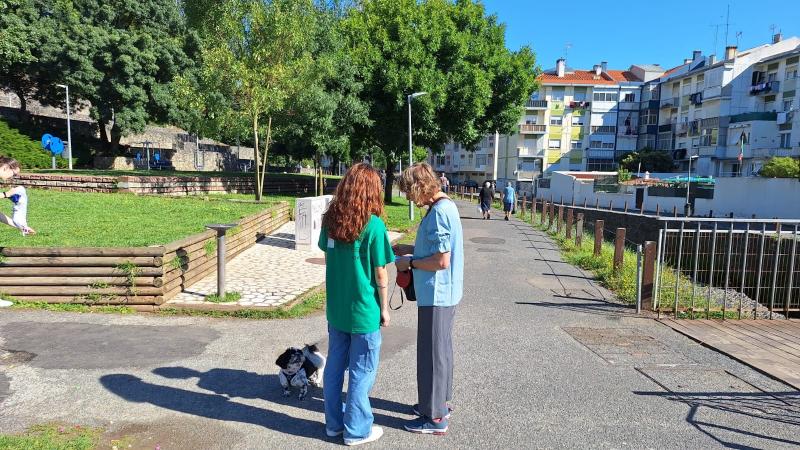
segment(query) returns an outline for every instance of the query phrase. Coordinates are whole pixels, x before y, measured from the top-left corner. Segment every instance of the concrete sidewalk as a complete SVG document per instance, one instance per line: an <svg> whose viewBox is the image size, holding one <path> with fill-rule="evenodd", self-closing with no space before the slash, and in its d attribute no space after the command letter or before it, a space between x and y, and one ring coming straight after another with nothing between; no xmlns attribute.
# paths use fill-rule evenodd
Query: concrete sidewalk
<svg viewBox="0 0 800 450"><path fill-rule="evenodd" d="M385 436L371 448L700 448L730 446L765 448L800 446L800 393L726 357L698 345L653 320L636 317L629 308L613 303L611 294L595 284L585 273L563 262L550 239L521 222L477 219L473 204L461 207L465 236L465 297L457 312L455 330L456 361L454 411L449 432L445 437L419 436L402 431L403 422L411 418L409 405L415 402L415 304L408 304L393 315L392 326L385 330L378 380L372 394L376 423L385 427ZM32 424L53 421L106 427L116 436L129 435L138 447L230 449L336 447L341 441L325 437L321 391L312 389L309 399L282 398L273 360L286 346L325 341L325 320L322 314L298 320L254 321L184 317L85 315L0 310L0 433L17 432Z"/></svg>

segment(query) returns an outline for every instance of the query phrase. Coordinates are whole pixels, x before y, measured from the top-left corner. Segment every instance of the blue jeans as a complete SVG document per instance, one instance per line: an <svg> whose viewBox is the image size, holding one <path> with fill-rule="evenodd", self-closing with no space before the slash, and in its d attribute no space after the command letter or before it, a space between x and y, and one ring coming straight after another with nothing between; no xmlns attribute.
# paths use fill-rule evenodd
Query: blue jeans
<svg viewBox="0 0 800 450"><path fill-rule="evenodd" d="M373 422L373 416L369 399L369 393L374 383L376 376L382 339L380 331L363 334L353 334L340 332L329 325L329 350L323 380L323 390L325 401L325 412L326 428L331 431L344 431L344 439L360 439L370 435ZM345 406L343 411L341 397L345 371L348 371L349 383Z"/></svg>

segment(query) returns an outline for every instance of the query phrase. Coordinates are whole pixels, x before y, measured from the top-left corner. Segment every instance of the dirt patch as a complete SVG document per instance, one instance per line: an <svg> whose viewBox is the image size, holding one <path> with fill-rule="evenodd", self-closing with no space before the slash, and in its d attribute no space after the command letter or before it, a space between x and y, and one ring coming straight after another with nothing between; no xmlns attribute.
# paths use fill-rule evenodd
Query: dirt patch
<svg viewBox="0 0 800 450"><path fill-rule="evenodd" d="M184 448L191 449L212 448L216 446L209 443L209 437L214 435L214 440L218 444L235 442L241 438L241 433L233 431L223 425L210 423L203 420L176 420L174 418L164 423L126 423L105 434L103 441L109 444L109 448L115 445L118 449L141 450L151 450L155 448L160 448L164 450Z"/></svg>
<svg viewBox="0 0 800 450"><path fill-rule="evenodd" d="M475 251L483 253L508 253L509 251L504 249L490 248L479 248Z"/></svg>
<svg viewBox="0 0 800 450"><path fill-rule="evenodd" d="M576 327L563 327L562 329L577 341L582 344L610 364L615 365L630 365L634 366L664 364L692 364L690 360L684 356L671 350L654 338L641 332L635 328L598 328Z"/></svg>
<svg viewBox="0 0 800 450"><path fill-rule="evenodd" d="M10 390L10 385L8 377L4 373L0 372L0 404L2 404L5 399L9 397L11 393Z"/></svg>
<svg viewBox="0 0 800 450"><path fill-rule="evenodd" d="M470 239L470 241L477 244L496 245L500 245L505 243L506 241L500 238L484 237L476 237Z"/></svg>

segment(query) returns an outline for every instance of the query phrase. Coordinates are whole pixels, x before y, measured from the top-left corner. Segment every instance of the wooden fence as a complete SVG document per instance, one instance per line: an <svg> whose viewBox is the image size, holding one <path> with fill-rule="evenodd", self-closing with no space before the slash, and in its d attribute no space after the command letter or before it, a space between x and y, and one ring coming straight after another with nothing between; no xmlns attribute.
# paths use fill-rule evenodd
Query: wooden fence
<svg viewBox="0 0 800 450"><path fill-rule="evenodd" d="M209 230L162 246L122 248L48 248L0 247L0 293L22 301L40 301L50 303L112 304L137 305L161 305L190 285L216 270L216 233ZM287 202L281 202L276 206L240 220L237 226L229 232L226 243L226 260L231 259L254 244L262 236L268 234L290 220L290 209Z"/></svg>

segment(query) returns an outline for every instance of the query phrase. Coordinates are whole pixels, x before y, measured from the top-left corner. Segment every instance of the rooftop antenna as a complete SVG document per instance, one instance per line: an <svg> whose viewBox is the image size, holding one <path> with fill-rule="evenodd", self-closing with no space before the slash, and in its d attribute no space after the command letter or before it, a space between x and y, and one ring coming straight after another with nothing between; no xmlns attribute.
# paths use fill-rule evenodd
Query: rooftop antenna
<svg viewBox="0 0 800 450"><path fill-rule="evenodd" d="M564 57L566 61L568 58L568 54L569 50L572 46L572 44L568 42L565 45L565 55Z"/></svg>
<svg viewBox="0 0 800 450"><path fill-rule="evenodd" d="M739 31L737 32L736 33L736 43L737 49L739 46L739 40L743 33L741 32L743 31Z"/></svg>
<svg viewBox="0 0 800 450"><path fill-rule="evenodd" d="M727 6L726 20L725 27L725 44L727 48L729 42L728 38L729 34L730 18L730 2Z"/></svg>
<svg viewBox="0 0 800 450"><path fill-rule="evenodd" d="M774 36L776 34L775 31L778 27L776 24L771 24L770 27L771 32L769 40L770 44L771 43Z"/></svg>

